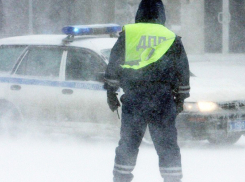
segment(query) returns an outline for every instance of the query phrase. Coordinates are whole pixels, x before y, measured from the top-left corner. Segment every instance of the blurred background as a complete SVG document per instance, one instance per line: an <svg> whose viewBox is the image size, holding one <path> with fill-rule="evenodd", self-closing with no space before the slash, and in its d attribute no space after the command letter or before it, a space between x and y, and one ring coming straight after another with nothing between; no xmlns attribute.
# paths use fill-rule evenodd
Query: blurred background
<svg viewBox="0 0 245 182"><path fill-rule="evenodd" d="M134 23L134 19L140 0L44 0L0 0L0 38L4 37L31 34L60 34L63 26L74 24L114 23L122 25L129 23ZM226 54L245 54L245 0L163 0L166 9L167 19L166 26L182 37L187 53L196 55L209 53Z"/></svg>

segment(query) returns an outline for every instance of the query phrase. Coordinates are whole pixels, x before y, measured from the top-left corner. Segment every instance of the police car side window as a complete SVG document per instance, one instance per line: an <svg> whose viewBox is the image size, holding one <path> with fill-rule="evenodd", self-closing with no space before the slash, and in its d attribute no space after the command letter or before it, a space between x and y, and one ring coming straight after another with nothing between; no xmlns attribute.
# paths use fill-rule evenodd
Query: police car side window
<svg viewBox="0 0 245 182"><path fill-rule="evenodd" d="M89 52L84 50L78 49L72 49L74 50L69 50L68 53L66 65L66 80L70 80L89 81L96 81L97 75L97 73L106 71L105 70L105 67L101 64L99 58L92 53Z"/></svg>
<svg viewBox="0 0 245 182"><path fill-rule="evenodd" d="M0 71L3 72L11 72L12 70L12 69L16 63L18 58L19 58L24 51L27 46L16 46L8 45L6 46L0 46Z"/></svg>
<svg viewBox="0 0 245 182"><path fill-rule="evenodd" d="M63 50L58 48L46 47L36 47L30 49L27 54L22 61L16 72L16 74L28 76L41 77L48 77L55 78L59 76L60 64L62 56Z"/></svg>

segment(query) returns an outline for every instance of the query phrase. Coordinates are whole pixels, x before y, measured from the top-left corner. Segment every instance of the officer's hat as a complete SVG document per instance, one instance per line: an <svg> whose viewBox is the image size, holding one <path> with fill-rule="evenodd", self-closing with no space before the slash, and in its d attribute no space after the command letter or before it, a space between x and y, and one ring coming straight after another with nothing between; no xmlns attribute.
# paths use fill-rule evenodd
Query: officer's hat
<svg viewBox="0 0 245 182"><path fill-rule="evenodd" d="M164 5L163 6L162 0L142 0L137 11L135 21L137 23L155 23L164 25L166 20Z"/></svg>

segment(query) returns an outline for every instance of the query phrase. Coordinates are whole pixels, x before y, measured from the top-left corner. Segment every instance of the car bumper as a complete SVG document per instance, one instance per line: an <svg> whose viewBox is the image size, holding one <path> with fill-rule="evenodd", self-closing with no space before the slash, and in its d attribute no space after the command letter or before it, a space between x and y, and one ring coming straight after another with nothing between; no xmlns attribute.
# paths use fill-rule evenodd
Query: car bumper
<svg viewBox="0 0 245 182"><path fill-rule="evenodd" d="M176 126L178 130L179 136L180 137L184 139L189 139L193 140L198 139L198 140L202 139L206 139L212 134L216 133L220 131L224 131L228 133L239 132L243 134L245 134L245 111L235 111L231 112L219 112L206 114L200 113L186 113L184 112L179 115L176 120Z"/></svg>

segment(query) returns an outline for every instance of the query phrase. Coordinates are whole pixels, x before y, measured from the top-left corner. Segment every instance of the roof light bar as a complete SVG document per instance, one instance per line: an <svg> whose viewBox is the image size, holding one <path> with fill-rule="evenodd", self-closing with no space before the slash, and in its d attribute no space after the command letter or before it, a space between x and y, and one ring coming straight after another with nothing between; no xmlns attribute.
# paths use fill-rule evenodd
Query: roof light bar
<svg viewBox="0 0 245 182"><path fill-rule="evenodd" d="M97 35L106 34L110 34L112 35L117 33L121 31L122 29L120 25L114 24L97 24L95 25L77 25L64 27L62 30L62 32L68 35L76 36L81 35Z"/></svg>

